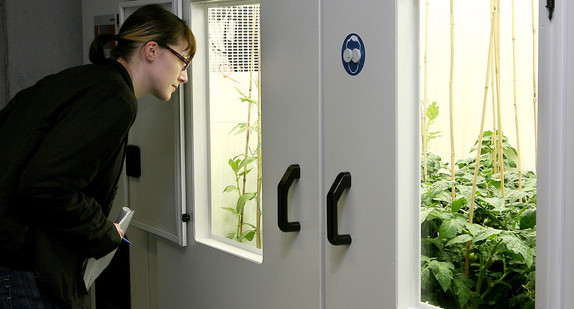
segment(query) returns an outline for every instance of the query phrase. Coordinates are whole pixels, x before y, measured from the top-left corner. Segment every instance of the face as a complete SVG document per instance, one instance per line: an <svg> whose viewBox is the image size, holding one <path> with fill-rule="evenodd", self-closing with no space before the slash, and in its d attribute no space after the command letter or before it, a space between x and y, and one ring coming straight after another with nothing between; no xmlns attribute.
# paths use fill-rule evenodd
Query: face
<svg viewBox="0 0 574 309"><path fill-rule="evenodd" d="M182 55L187 54L184 49L186 45L185 41L173 46L158 46L157 51L157 57L154 63L151 75L152 81L152 88L151 93L160 100L166 101L171 98L172 93L176 91L179 85L188 81L187 68L186 70L182 70L186 64L177 54Z"/></svg>

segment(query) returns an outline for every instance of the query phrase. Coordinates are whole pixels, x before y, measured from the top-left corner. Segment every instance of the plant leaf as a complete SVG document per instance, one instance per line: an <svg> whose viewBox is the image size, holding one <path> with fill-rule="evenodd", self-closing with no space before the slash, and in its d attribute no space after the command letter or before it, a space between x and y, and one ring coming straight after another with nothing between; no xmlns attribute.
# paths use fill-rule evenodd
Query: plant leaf
<svg viewBox="0 0 574 309"><path fill-rule="evenodd" d="M494 235L498 235L503 231L499 230L490 228L488 229L482 229L473 239L473 243L479 242L486 239L490 238Z"/></svg>
<svg viewBox="0 0 574 309"><path fill-rule="evenodd" d="M229 134L233 133L238 134L245 132L248 128L247 123L239 123L233 127L228 133Z"/></svg>
<svg viewBox="0 0 574 309"><path fill-rule="evenodd" d="M437 238L422 238L421 241L423 244L426 243L431 243L435 245L439 250L442 250L444 247L444 242L441 240Z"/></svg>
<svg viewBox="0 0 574 309"><path fill-rule="evenodd" d="M238 166L240 161L239 159L233 160L234 159L229 159L228 163L235 173L237 173L238 169Z"/></svg>
<svg viewBox="0 0 574 309"><path fill-rule="evenodd" d="M453 274L452 270L454 269L454 265L449 262L441 262L434 260L429 263L429 266L434 276L441 286L445 293L449 288L453 280Z"/></svg>
<svg viewBox="0 0 574 309"><path fill-rule="evenodd" d="M467 202L466 198L462 197L452 203L451 208L452 212L455 213L459 211L462 207L462 206L466 204Z"/></svg>
<svg viewBox="0 0 574 309"><path fill-rule="evenodd" d="M241 236L239 238L240 241L244 239L247 239L248 241L252 241L254 237L255 233L255 231L253 230L248 230L250 231L243 232Z"/></svg>
<svg viewBox="0 0 574 309"><path fill-rule="evenodd" d="M464 222L461 222L458 218L454 217L450 219L448 219L443 221L439 229L439 237L440 239L451 238L461 232L464 224Z"/></svg>
<svg viewBox="0 0 574 309"><path fill-rule="evenodd" d="M222 209L229 211L235 215L239 215L238 214L235 209L228 207L222 207Z"/></svg>
<svg viewBox="0 0 574 309"><path fill-rule="evenodd" d="M251 200L257 195L253 193L245 193L238 199L236 208L236 212L239 214L244 207L247 201Z"/></svg>
<svg viewBox="0 0 574 309"><path fill-rule="evenodd" d="M465 243L471 240L472 240L472 236L468 234L462 234L453 238L447 242L446 246L450 246L454 244L463 243Z"/></svg>
<svg viewBox="0 0 574 309"><path fill-rule="evenodd" d="M248 169L248 170L243 171L237 174L239 177L240 177L249 173L252 169Z"/></svg>
<svg viewBox="0 0 574 309"><path fill-rule="evenodd" d="M426 221L426 220L428 216L434 209L433 207L429 207L422 209L420 213L420 222L421 224Z"/></svg>
<svg viewBox="0 0 574 309"><path fill-rule="evenodd" d="M472 290L471 292L472 281L461 273L458 273L455 277L453 281L453 288L454 292L458 299L459 308L464 308L465 306L471 298Z"/></svg>
<svg viewBox="0 0 574 309"><path fill-rule="evenodd" d="M507 248L518 255L522 256L527 266L531 267L534 261L534 256L530 247L523 241L517 237L511 234L504 234L500 236L504 242Z"/></svg>
<svg viewBox="0 0 574 309"><path fill-rule="evenodd" d="M247 157L243 160L242 160L239 166L239 170L240 169L253 162L256 161L256 158L251 157Z"/></svg>
<svg viewBox="0 0 574 309"><path fill-rule="evenodd" d="M223 192L230 193L228 192L232 192L238 189L237 188L237 187L233 185L230 185L226 187Z"/></svg>
<svg viewBox="0 0 574 309"><path fill-rule="evenodd" d="M256 229L256 226L252 224L245 222L244 221L243 225L246 225L251 227L255 229Z"/></svg>
<svg viewBox="0 0 574 309"><path fill-rule="evenodd" d="M534 209L530 209L523 212L520 217L520 229L527 229L532 228L536 226L536 210Z"/></svg>

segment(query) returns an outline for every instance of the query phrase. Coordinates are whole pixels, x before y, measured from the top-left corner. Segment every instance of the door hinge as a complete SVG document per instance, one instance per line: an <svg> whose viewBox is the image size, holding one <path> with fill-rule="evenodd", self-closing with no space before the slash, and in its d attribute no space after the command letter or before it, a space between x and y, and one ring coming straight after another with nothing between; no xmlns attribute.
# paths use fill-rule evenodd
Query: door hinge
<svg viewBox="0 0 574 309"><path fill-rule="evenodd" d="M188 214L182 214L182 221L186 223L190 221L191 219L190 215Z"/></svg>
<svg viewBox="0 0 574 309"><path fill-rule="evenodd" d="M548 9L549 15L549 20L551 20L553 16L553 12L555 7L555 0L547 0L547 4L546 7Z"/></svg>

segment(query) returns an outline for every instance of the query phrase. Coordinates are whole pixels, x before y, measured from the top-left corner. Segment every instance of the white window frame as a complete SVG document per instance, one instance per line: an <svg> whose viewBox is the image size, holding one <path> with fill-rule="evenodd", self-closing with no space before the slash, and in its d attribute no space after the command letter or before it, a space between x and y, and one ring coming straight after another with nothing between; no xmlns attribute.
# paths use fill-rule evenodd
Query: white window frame
<svg viewBox="0 0 574 309"><path fill-rule="evenodd" d="M571 300L563 288L574 282L574 267L566 265L564 261L572 261L574 246L565 242L568 228L565 223L574 220L574 213L566 207L574 197L574 180L571 176L574 172L574 165L567 163L574 148L574 141L567 138L574 135L567 116L574 116L574 108L568 108L567 102L569 86L566 82L574 69L574 60L568 61L568 46L572 55L574 48L574 38L568 38L567 19L568 9L574 12L574 7L569 8L565 0L557 0L553 20L549 22L546 1L539 0L539 70L538 75L539 87L538 138L537 239L536 308L564 308ZM437 308L420 302L420 225L419 220L420 196L411 192L419 192L420 171L419 122L419 107L417 92L412 89L419 89L417 76L419 0L396 0L396 10L397 30L396 42L397 54L397 82L396 121L399 134L396 147L397 211L397 303L397 308Z"/></svg>
<svg viewBox="0 0 574 309"><path fill-rule="evenodd" d="M192 63L192 73L187 93L191 93L191 101L187 105L190 112L185 116L192 120L187 122L190 126L185 132L191 132L192 140L188 141L192 145L188 151L188 166L192 166L188 173L192 177L188 190L191 194L194 206L193 218L194 224L194 238L196 242L228 253L241 258L257 263L262 263L263 259L262 250L212 234L211 220L210 175L209 105L205 103L209 101L209 54L208 43L207 9L211 7L234 5L259 4L259 1L247 1L243 0L235 1L203 1L183 0L183 15L191 27L197 41L198 49Z"/></svg>

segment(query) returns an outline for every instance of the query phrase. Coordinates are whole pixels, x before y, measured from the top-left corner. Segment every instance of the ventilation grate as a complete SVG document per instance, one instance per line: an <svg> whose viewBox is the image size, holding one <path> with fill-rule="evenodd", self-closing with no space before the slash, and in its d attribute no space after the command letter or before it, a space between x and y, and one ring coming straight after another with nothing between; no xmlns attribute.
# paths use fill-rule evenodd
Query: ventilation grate
<svg viewBox="0 0 574 309"><path fill-rule="evenodd" d="M253 71L259 71L260 18L259 3L251 5L246 5L215 7L208 9L209 41L209 61L210 71L215 72L221 71L230 72L249 72L252 67Z"/></svg>

